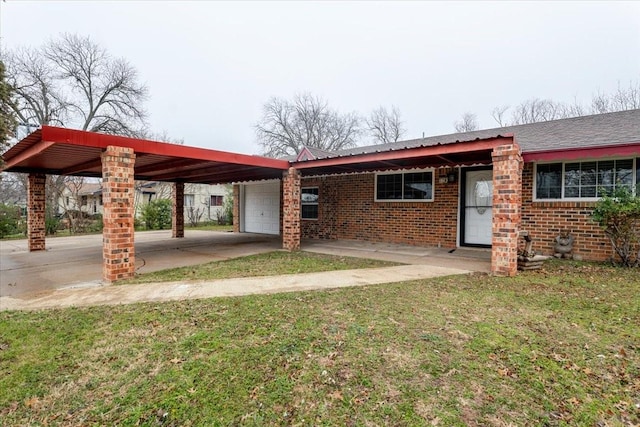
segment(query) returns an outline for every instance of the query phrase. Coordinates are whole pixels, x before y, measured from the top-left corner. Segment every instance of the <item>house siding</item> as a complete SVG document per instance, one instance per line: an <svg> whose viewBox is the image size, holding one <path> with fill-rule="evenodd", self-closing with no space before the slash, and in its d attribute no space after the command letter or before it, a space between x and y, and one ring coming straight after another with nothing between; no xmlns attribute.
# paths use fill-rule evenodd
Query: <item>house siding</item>
<svg viewBox="0 0 640 427"><path fill-rule="evenodd" d="M375 182L375 174L371 173L302 179L302 187L319 187L319 214L317 220L302 220L301 228L302 238L331 239L345 239L418 245L452 247L456 246L458 199L458 182L442 184L438 183L438 177L447 174L448 169L434 170L434 202L379 202L374 200Z"/></svg>

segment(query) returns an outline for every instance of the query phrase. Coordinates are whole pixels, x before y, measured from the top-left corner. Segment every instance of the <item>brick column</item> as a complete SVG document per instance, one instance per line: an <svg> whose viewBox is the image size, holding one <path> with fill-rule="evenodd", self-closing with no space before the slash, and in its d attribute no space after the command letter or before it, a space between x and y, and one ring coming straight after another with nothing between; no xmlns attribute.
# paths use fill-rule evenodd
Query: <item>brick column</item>
<svg viewBox="0 0 640 427"><path fill-rule="evenodd" d="M492 152L493 164L493 213L492 236L491 270L493 274L503 276L515 276L517 272L517 251L519 231L521 220L522 190L522 167L523 163L519 147L516 143L497 147Z"/></svg>
<svg viewBox="0 0 640 427"><path fill-rule="evenodd" d="M233 187L233 232L238 234L240 231L240 184L234 184Z"/></svg>
<svg viewBox="0 0 640 427"><path fill-rule="evenodd" d="M45 250L45 237L46 233L45 220L45 188L46 176L43 174L28 174L28 211L27 215L28 237L29 252Z"/></svg>
<svg viewBox="0 0 640 427"><path fill-rule="evenodd" d="M135 154L132 149L124 147L108 146L102 154L103 198L104 213L103 218L103 280L109 283L134 276L135 270L134 223L134 176Z"/></svg>
<svg viewBox="0 0 640 427"><path fill-rule="evenodd" d="M172 187L172 238L184 238L184 182L175 182Z"/></svg>
<svg viewBox="0 0 640 427"><path fill-rule="evenodd" d="M283 249L290 251L300 250L300 246L301 226L300 222L301 212L300 213L301 184L299 172L294 168L289 168L289 171L283 173L283 182L282 186L283 196Z"/></svg>

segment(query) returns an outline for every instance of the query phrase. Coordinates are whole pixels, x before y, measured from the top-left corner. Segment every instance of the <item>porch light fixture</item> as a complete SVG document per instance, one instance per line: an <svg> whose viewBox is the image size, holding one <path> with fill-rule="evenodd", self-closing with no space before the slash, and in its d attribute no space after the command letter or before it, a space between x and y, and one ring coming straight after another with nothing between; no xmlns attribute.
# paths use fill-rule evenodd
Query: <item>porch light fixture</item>
<svg viewBox="0 0 640 427"><path fill-rule="evenodd" d="M447 176L447 182L450 183L455 183L456 181L456 173L454 172L450 172Z"/></svg>

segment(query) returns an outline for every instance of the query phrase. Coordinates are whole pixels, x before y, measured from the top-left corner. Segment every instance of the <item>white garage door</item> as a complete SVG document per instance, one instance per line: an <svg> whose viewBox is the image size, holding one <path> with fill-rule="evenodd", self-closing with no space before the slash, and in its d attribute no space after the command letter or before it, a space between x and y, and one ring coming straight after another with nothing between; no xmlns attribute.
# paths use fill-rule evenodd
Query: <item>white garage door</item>
<svg viewBox="0 0 640 427"><path fill-rule="evenodd" d="M248 184L244 186L244 231L247 232L280 235L280 181L253 184Z"/></svg>

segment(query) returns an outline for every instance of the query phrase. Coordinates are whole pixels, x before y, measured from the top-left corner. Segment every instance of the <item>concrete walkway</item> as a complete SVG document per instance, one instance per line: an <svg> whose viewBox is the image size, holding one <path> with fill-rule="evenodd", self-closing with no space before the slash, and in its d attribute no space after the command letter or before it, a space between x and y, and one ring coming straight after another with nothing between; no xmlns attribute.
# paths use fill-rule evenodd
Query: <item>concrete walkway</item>
<svg viewBox="0 0 640 427"><path fill-rule="evenodd" d="M339 241L306 240L302 242L302 250L333 255L359 257L398 262L408 265L371 269L364 269L277 276L215 280L153 283L138 285L104 285L99 278L101 271L100 235L49 239L46 252L27 253L24 241L1 242L2 272L0 279L0 310L39 309L159 301L299 291L380 284L476 272L490 272L489 250L435 248L352 241ZM190 265L277 250L281 247L280 238L261 235L189 231L187 239L167 239L167 232L136 233L137 264L139 272L152 271L179 266Z"/></svg>
<svg viewBox="0 0 640 427"><path fill-rule="evenodd" d="M25 299L9 297L0 297L0 310L24 310L58 308L77 306L114 305L141 302L153 302L192 299L314 290L371 285L429 278L440 276L472 273L468 270L420 265L404 265L382 268L334 271L315 273L203 281L153 283L133 285L99 285L65 288L59 289Z"/></svg>

